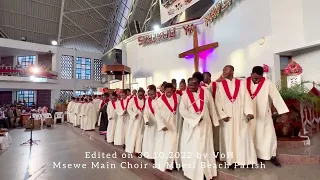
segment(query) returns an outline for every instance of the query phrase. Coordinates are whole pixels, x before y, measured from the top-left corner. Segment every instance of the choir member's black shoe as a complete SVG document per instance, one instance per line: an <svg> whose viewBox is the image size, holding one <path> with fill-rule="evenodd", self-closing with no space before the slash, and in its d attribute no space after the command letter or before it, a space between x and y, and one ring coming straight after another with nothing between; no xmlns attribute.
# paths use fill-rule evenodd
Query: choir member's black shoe
<svg viewBox="0 0 320 180"><path fill-rule="evenodd" d="M259 164L262 163L264 164L265 162L265 160L261 159L258 158L257 160Z"/></svg>
<svg viewBox="0 0 320 180"><path fill-rule="evenodd" d="M171 171L173 170L167 169L164 171L171 172L173 172Z"/></svg>
<svg viewBox="0 0 320 180"><path fill-rule="evenodd" d="M276 157L272 157L270 161L271 161L271 163L278 167L281 167L281 165L278 161Z"/></svg>
<svg viewBox="0 0 320 180"><path fill-rule="evenodd" d="M155 164L155 160L153 159L151 160L152 164Z"/></svg>
<svg viewBox="0 0 320 180"><path fill-rule="evenodd" d="M228 169L230 170L234 170L235 168L235 163L231 165L231 167L230 165Z"/></svg>

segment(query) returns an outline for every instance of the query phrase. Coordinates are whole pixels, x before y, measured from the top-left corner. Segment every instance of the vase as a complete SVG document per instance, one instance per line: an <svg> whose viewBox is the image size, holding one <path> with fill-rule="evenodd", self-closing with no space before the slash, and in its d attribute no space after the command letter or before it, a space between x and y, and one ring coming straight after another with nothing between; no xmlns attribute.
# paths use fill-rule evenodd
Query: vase
<svg viewBox="0 0 320 180"><path fill-rule="evenodd" d="M294 127L293 134L293 136L297 137L298 136L300 131L300 127Z"/></svg>

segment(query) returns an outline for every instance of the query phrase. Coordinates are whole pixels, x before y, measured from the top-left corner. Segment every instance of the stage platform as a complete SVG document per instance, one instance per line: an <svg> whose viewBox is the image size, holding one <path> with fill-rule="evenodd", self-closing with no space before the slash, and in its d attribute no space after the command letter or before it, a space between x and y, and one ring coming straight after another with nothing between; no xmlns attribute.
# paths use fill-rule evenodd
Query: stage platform
<svg viewBox="0 0 320 180"><path fill-rule="evenodd" d="M320 134L311 139L311 145L307 147L295 148L279 148L278 152L279 160L282 164L281 168L276 167L268 162L266 163L264 167L256 169L237 169L233 171L228 170L223 168L218 170L218 178L214 179L225 180L258 180L256 179L265 180L283 179L300 180L306 179L311 180L316 180L320 175L320 147L319 149L320 141ZM154 168L151 162L143 158L138 158L134 156L130 158L118 158L117 161L126 161L137 164L144 163L148 163L146 170L155 175L163 179L170 180L183 180L188 178L183 176L183 171L162 172ZM115 146L106 142L104 136L98 134L98 131L84 131L78 128L68 125L72 130L94 141L105 146L104 152L109 153L117 152L117 154L121 154L125 153L122 147Z"/></svg>

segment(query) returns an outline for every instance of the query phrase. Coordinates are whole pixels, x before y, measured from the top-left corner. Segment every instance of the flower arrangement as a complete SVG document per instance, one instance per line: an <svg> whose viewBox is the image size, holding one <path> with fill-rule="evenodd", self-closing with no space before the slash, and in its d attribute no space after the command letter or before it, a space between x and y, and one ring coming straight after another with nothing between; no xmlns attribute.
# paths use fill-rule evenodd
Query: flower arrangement
<svg viewBox="0 0 320 180"><path fill-rule="evenodd" d="M291 75L300 75L303 71L302 67L297 63L293 60L287 65L287 66L284 71L285 74L290 76Z"/></svg>
<svg viewBox="0 0 320 180"><path fill-rule="evenodd" d="M263 67L264 73L269 73L269 66L265 64L263 64Z"/></svg>

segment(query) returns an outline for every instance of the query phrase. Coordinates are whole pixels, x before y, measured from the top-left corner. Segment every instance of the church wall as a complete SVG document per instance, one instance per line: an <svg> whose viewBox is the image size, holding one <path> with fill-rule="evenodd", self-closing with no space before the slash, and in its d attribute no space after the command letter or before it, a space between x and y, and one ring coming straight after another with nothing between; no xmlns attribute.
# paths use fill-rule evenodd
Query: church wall
<svg viewBox="0 0 320 180"><path fill-rule="evenodd" d="M320 75L318 71L317 72L317 67L319 67L320 50L320 46L316 46L318 47L315 47L307 49L294 52L293 53L292 59L296 61L303 69L302 78L303 81L315 81L316 83L320 83ZM312 84L305 84L308 89L310 89L312 88Z"/></svg>
<svg viewBox="0 0 320 180"><path fill-rule="evenodd" d="M212 52L205 52L200 54L200 71L208 71L212 73L212 79L215 80L221 75L223 67L228 64L235 66L235 76L248 76L253 66L267 64L271 67L274 65L274 58L271 43L271 26L269 1L244 0L242 1L235 1L228 11L213 24L206 27L204 23L197 25L198 29L198 38L199 45L203 45L215 42L219 42L219 47ZM178 57L178 54L193 48L193 39L192 35L186 35L184 31L181 27L183 25L192 24L189 22L180 26L178 38L171 40L145 46L139 46L137 38L139 35L124 42L126 44L127 60L127 65L132 68L133 82L138 81L135 79L148 78L144 81L152 82L158 86L164 81L170 81L173 77L179 82L182 78L186 79L191 76L194 71L194 62L193 58L187 59ZM264 45L259 45L259 41L262 36L265 40Z"/></svg>

